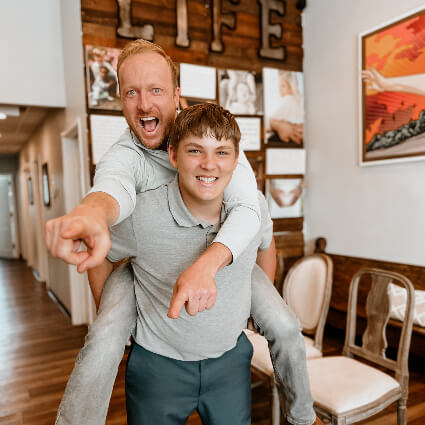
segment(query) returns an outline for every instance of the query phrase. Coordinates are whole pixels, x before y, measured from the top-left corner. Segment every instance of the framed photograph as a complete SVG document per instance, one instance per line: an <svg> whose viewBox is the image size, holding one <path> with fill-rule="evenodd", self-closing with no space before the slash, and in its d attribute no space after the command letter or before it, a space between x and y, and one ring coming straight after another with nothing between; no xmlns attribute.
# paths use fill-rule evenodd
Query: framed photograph
<svg viewBox="0 0 425 425"><path fill-rule="evenodd" d="M32 181L32 177L28 177L27 182L28 197L29 203L30 205L34 205L33 185Z"/></svg>
<svg viewBox="0 0 425 425"><path fill-rule="evenodd" d="M85 45L87 91L88 95L88 106L90 109L107 110L122 110L119 97L118 88L117 67L118 57L121 51L120 49L97 46Z"/></svg>
<svg viewBox="0 0 425 425"><path fill-rule="evenodd" d="M48 170L48 165L49 164L45 163L42 166L42 178L43 198L43 202L46 207L50 207L51 205L50 192L49 175Z"/></svg>
<svg viewBox="0 0 425 425"><path fill-rule="evenodd" d="M263 115L263 86L261 73L249 71L224 69L218 69L217 74L219 93L219 104L226 109L235 115Z"/></svg>
<svg viewBox="0 0 425 425"><path fill-rule="evenodd" d="M180 84L181 96L185 98L190 98L210 100L216 101L216 69L213 67L182 63L179 65L180 71Z"/></svg>
<svg viewBox="0 0 425 425"><path fill-rule="evenodd" d="M90 119L92 158L93 164L97 164L102 157L109 149L113 144L117 142L120 137L128 126L126 119L122 116L91 114Z"/></svg>
<svg viewBox="0 0 425 425"><path fill-rule="evenodd" d="M425 9L421 8L391 22L386 23L359 35L360 73L359 79L360 99L360 133L359 154L361 166L425 159Z"/></svg>
<svg viewBox="0 0 425 425"><path fill-rule="evenodd" d="M236 120L239 126L241 132L240 149L244 151L257 151L261 150L261 117L235 117Z"/></svg>
<svg viewBox="0 0 425 425"><path fill-rule="evenodd" d="M303 178L270 178L266 180L266 198L272 219L283 218L303 217L302 204L304 184Z"/></svg>
<svg viewBox="0 0 425 425"><path fill-rule="evenodd" d="M279 149L266 149L266 175L270 176L285 175L304 175L306 168L306 153L304 149Z"/></svg>
<svg viewBox="0 0 425 425"><path fill-rule="evenodd" d="M270 146L280 147L303 148L304 116L304 92L303 73L271 68L263 68L264 94L264 113L265 143Z"/></svg>

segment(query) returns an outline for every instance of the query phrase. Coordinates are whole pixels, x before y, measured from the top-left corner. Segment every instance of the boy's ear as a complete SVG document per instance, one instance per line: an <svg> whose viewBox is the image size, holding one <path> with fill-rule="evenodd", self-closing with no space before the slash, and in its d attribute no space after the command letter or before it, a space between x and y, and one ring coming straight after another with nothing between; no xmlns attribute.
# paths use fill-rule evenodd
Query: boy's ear
<svg viewBox="0 0 425 425"><path fill-rule="evenodd" d="M177 169L177 157L176 152L171 144L168 148L169 160L170 162L173 167Z"/></svg>

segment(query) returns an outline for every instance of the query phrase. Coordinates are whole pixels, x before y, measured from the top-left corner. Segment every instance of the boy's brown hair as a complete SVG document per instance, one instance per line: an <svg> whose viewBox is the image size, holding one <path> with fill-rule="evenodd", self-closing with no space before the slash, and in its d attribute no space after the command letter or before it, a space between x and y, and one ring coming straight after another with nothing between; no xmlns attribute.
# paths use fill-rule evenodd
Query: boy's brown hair
<svg viewBox="0 0 425 425"><path fill-rule="evenodd" d="M239 144L241 136L239 127L233 115L227 110L216 104L210 103L204 103L191 106L183 110L177 117L173 125L170 135L169 143L173 148L175 152L177 152L180 141L189 136L193 136L201 138L204 136L212 136L219 141L223 139L232 140L237 155L239 152Z"/></svg>
<svg viewBox="0 0 425 425"><path fill-rule="evenodd" d="M142 39L138 39L131 42L127 44L121 52L118 58L117 69L118 80L119 78L119 71L121 66L125 59L131 56L141 53L157 53L163 57L166 61L170 68L172 79L173 87L174 89L178 87L178 71L176 66L172 60L160 46L151 42Z"/></svg>

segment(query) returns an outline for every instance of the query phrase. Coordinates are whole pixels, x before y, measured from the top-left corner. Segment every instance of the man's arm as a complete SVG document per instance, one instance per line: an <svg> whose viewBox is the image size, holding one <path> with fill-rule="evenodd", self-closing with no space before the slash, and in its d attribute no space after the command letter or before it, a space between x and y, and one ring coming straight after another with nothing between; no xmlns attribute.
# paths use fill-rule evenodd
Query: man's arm
<svg viewBox="0 0 425 425"><path fill-rule="evenodd" d="M100 301L103 289L106 281L113 269L113 266L111 262L105 259L103 263L96 267L92 268L88 270L88 278L90 285L91 290L95 301L97 311L99 309Z"/></svg>
<svg viewBox="0 0 425 425"><path fill-rule="evenodd" d="M144 174L144 157L140 150L134 143L128 129L120 138L118 142L105 154L97 165L93 188L80 204L69 213L46 223L46 245L52 255L67 262L78 266L77 270L81 273L92 267L101 265L110 246L108 226L122 221L132 213L136 199L136 187L139 176ZM91 249L91 256L86 252L77 253L81 240Z"/></svg>
<svg viewBox="0 0 425 425"><path fill-rule="evenodd" d="M111 246L108 227L116 221L120 212L120 208L118 202L111 196L103 192L94 192L86 196L80 205L73 209L70 213L47 222L45 227L47 248L53 256L60 258L67 262L78 266L77 270L81 273L91 268L102 264ZM77 252L80 246L81 240L88 247L91 253L85 252Z"/></svg>
<svg viewBox="0 0 425 425"><path fill-rule="evenodd" d="M232 258L232 253L226 246L219 243L212 243L208 249L187 269L181 274L175 284L168 314L168 317L175 319L179 316L181 309L184 304L188 314L193 316L207 309L211 309L215 303L217 292L215 282L215 276L219 270L231 262Z"/></svg>

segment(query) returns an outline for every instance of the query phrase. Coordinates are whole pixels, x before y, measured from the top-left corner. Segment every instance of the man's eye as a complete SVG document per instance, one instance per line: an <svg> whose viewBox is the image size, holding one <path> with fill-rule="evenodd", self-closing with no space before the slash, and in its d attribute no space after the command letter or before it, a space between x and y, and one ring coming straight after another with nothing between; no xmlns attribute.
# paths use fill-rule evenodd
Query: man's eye
<svg viewBox="0 0 425 425"><path fill-rule="evenodd" d="M161 89L159 88L153 88L153 93L156 94L160 94L161 93Z"/></svg>
<svg viewBox="0 0 425 425"><path fill-rule="evenodd" d="M133 96L135 94L135 90L133 89L131 89L127 91L127 96Z"/></svg>

